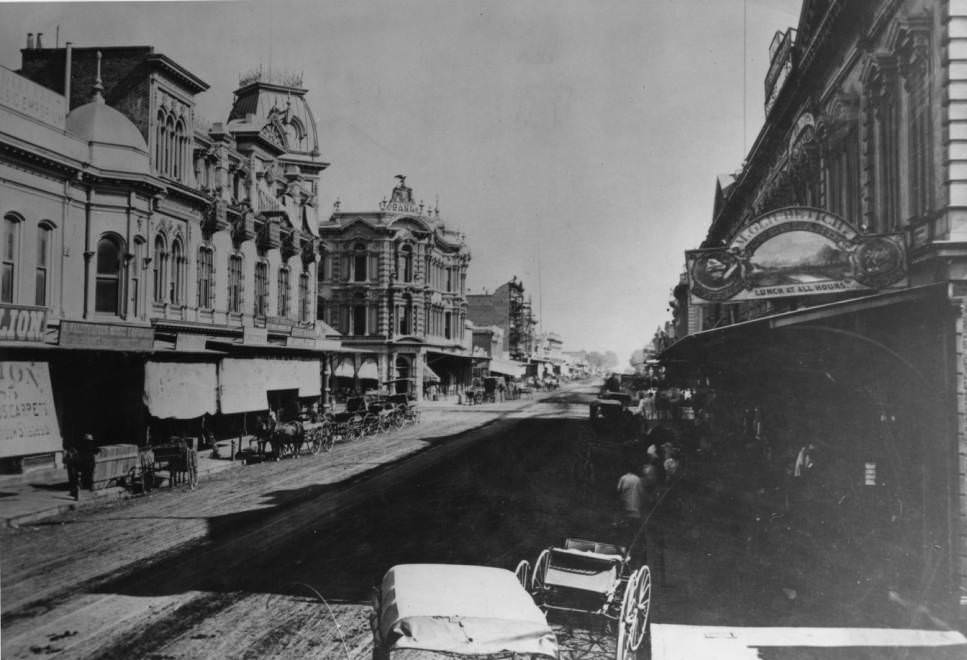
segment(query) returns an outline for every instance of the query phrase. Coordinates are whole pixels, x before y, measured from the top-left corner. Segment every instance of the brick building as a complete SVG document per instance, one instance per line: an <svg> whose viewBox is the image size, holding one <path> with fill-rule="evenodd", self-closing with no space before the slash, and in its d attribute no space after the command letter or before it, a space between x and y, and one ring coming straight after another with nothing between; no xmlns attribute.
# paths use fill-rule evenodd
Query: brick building
<svg viewBox="0 0 967 660"><path fill-rule="evenodd" d="M523 284L514 276L512 280L501 285L492 293L472 294L467 295L468 307L468 317L477 327L496 326L503 330L503 341L502 350L512 360L526 362L532 358L536 349L536 332L537 320L534 316L530 300L525 297Z"/></svg>

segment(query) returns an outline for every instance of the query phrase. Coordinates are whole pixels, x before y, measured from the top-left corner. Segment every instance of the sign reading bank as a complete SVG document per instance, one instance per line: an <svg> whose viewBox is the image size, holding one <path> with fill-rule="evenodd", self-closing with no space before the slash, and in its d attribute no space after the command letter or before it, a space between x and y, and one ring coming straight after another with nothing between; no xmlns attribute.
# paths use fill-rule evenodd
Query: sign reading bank
<svg viewBox="0 0 967 660"><path fill-rule="evenodd" d="M743 227L726 247L686 251L686 258L692 304L722 303L856 291L872 291L906 285L906 250L903 234L859 234L852 226L836 216L818 209L790 207L765 214Z"/></svg>

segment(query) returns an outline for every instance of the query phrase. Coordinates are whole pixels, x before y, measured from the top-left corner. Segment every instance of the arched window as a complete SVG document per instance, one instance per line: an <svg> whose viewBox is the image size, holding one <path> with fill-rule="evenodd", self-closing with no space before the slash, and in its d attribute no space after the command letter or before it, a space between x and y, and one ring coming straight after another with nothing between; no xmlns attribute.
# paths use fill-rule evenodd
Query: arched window
<svg viewBox="0 0 967 660"><path fill-rule="evenodd" d="M413 333L413 307L412 296L409 294L403 294L402 301L398 314L399 323L398 324L398 332L402 335L407 335Z"/></svg>
<svg viewBox="0 0 967 660"><path fill-rule="evenodd" d="M133 265L130 269L130 305L131 315L138 318L142 312L140 304L142 275L141 274L142 265L145 254L145 241L135 238L133 256L134 254Z"/></svg>
<svg viewBox="0 0 967 660"><path fill-rule="evenodd" d="M0 302L13 304L15 296L17 261L19 253L19 234L21 223L21 218L14 214L8 214L4 216L2 242L0 249L2 258L0 280Z"/></svg>
<svg viewBox="0 0 967 660"><path fill-rule="evenodd" d="M157 235L154 243L153 262L153 297L155 302L160 303L165 302L165 298L167 285L167 254L165 241L163 236Z"/></svg>
<svg viewBox="0 0 967 660"><path fill-rule="evenodd" d="M175 136L175 156L172 169L172 177L181 181L182 175L182 170L185 153L185 129L183 121L179 119L176 125L174 134Z"/></svg>
<svg viewBox="0 0 967 660"><path fill-rule="evenodd" d="M354 335L363 335L367 334L366 320L367 318L367 308L365 295L361 293L357 293L353 298L352 311L352 323L349 334Z"/></svg>
<svg viewBox="0 0 967 660"><path fill-rule="evenodd" d="M157 124L155 130L155 169L160 175L164 170L164 154L166 143L166 134L165 121L166 117L163 110L159 110L157 118Z"/></svg>
<svg viewBox="0 0 967 660"><path fill-rule="evenodd" d="M255 289L254 312L254 316L265 318L267 310L268 288L268 263L265 261L260 261L255 264Z"/></svg>
<svg viewBox="0 0 967 660"><path fill-rule="evenodd" d="M101 313L120 314L121 297L120 293L121 283L121 267L122 247L120 241L114 237L106 236L99 240L97 248L95 306L95 311Z"/></svg>
<svg viewBox="0 0 967 660"><path fill-rule="evenodd" d="M38 226L37 241L37 257L35 275L35 305L46 308L48 302L49 272L50 264L52 226L46 223L42 223Z"/></svg>
<svg viewBox="0 0 967 660"><path fill-rule="evenodd" d="M198 307L201 309L212 309L213 305L214 291L214 249L206 245L199 246L197 267L198 273L197 277L198 295Z"/></svg>
<svg viewBox="0 0 967 660"><path fill-rule="evenodd" d="M184 267L185 262L181 238L177 238L172 242L171 259L171 277L169 301L175 305L181 305L183 301Z"/></svg>
<svg viewBox="0 0 967 660"><path fill-rule="evenodd" d="M401 271L400 275L403 282L413 282L413 249L411 245L406 244L401 247Z"/></svg>
<svg viewBox="0 0 967 660"><path fill-rule="evenodd" d="M228 281L229 285L228 296L229 296L228 303L229 311L233 313L241 313L243 308L243 256L240 254L233 254L229 256L228 267Z"/></svg>
<svg viewBox="0 0 967 660"><path fill-rule="evenodd" d="M306 271L299 274L299 302L300 306L299 319L300 323L308 323L311 317L310 277Z"/></svg>
<svg viewBox="0 0 967 660"><path fill-rule="evenodd" d="M361 243L356 243L353 248L353 281L359 282L368 281L367 268L368 256L365 245Z"/></svg>
<svg viewBox="0 0 967 660"><path fill-rule="evenodd" d="M169 116L166 122L166 133L165 160L163 174L170 177L174 166L175 151L174 147L175 141L175 127L173 117Z"/></svg>
<svg viewBox="0 0 967 660"><path fill-rule="evenodd" d="M278 294L277 307L278 315L283 318L288 316L290 309L290 269L286 266L279 267L277 284L278 286Z"/></svg>

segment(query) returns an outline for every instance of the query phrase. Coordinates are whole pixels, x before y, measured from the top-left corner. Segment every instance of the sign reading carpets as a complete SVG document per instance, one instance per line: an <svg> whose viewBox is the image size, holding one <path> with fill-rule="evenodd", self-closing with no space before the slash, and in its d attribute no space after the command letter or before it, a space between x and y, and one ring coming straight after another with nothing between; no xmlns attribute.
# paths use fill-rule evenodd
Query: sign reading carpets
<svg viewBox="0 0 967 660"><path fill-rule="evenodd" d="M20 456L58 451L63 447L53 401L48 364L43 362L18 362L0 361L0 457Z"/></svg>
<svg viewBox="0 0 967 660"><path fill-rule="evenodd" d="M906 285L906 250L902 234L859 234L850 224L822 210L806 208L786 208L760 216L737 233L727 247L686 251L691 304L733 302L857 291L872 291Z"/></svg>

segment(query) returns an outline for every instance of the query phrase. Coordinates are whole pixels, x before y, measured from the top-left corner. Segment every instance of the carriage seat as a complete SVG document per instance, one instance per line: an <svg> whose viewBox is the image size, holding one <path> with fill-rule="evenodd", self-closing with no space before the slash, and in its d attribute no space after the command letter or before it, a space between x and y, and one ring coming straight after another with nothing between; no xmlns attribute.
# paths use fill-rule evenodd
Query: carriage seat
<svg viewBox="0 0 967 660"><path fill-rule="evenodd" d="M551 548L545 581L548 586L585 591L601 594L607 593L616 581L624 559L621 555L600 553L572 548Z"/></svg>
<svg viewBox="0 0 967 660"><path fill-rule="evenodd" d="M624 547L612 544L577 538L570 537L565 539L564 546L565 549L576 550L604 555L616 555L623 556L626 550Z"/></svg>

